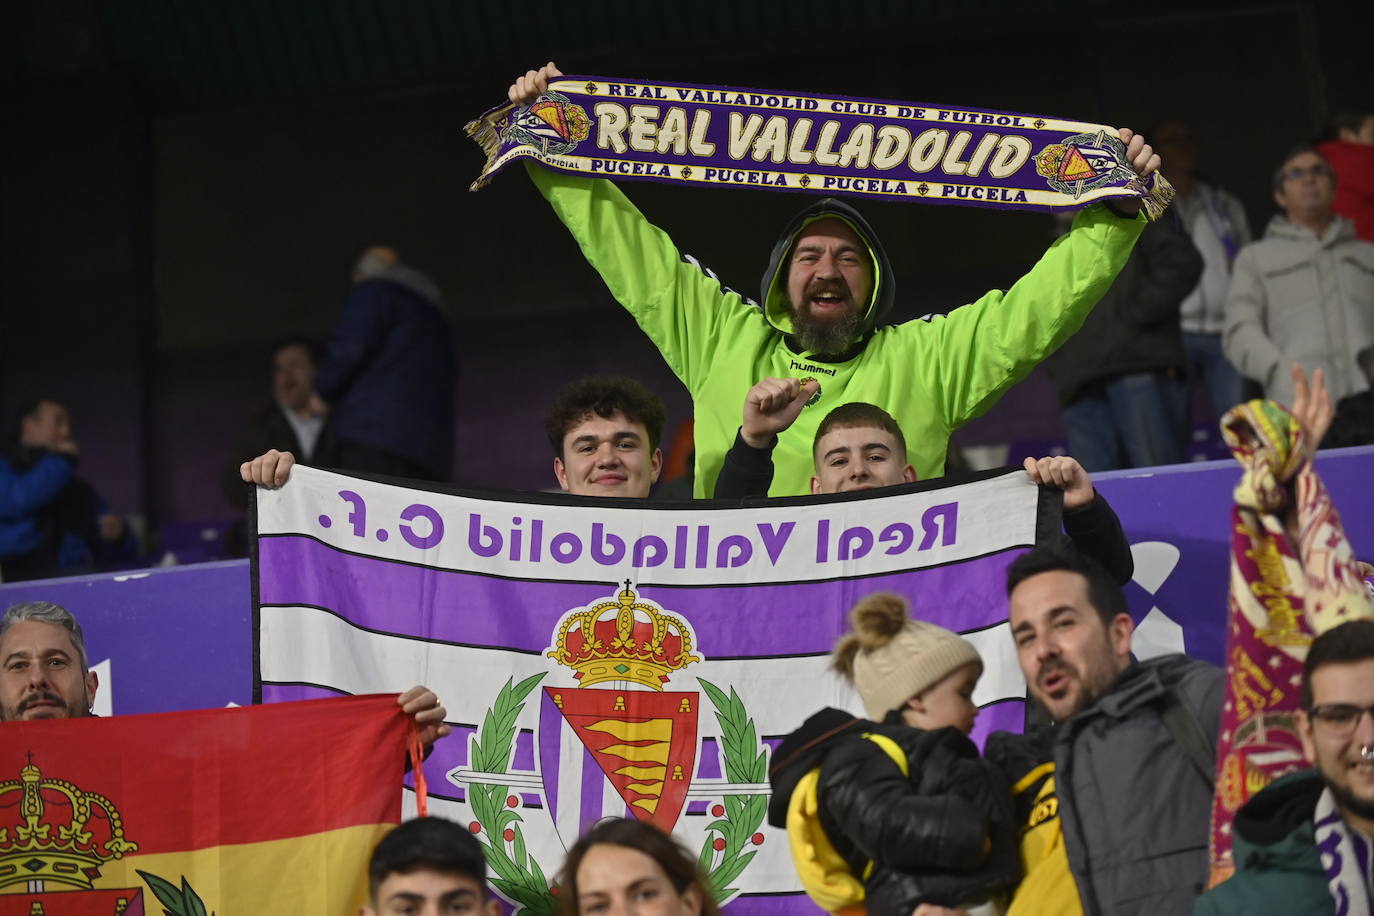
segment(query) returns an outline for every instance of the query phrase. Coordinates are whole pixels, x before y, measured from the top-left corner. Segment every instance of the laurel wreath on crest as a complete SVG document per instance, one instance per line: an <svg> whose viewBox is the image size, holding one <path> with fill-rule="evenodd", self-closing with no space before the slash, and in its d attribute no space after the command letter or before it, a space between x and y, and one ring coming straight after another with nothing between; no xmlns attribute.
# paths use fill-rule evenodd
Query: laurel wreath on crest
<svg viewBox="0 0 1374 916"><path fill-rule="evenodd" d="M494 876L490 881L499 893L520 906L518 912L532 916L553 916L559 907L551 887L537 861L527 852L522 829L523 818L509 803L509 786L469 784L468 799L480 830L476 832ZM765 794L723 796L721 814L705 828L708 832L699 856L699 865L713 897L722 904L736 895L739 889L730 886L756 855L756 839L768 807ZM733 686L727 696L716 684L697 678L713 705L720 725L726 777L732 783L761 783L766 781L766 751L760 749L756 727ZM515 684L513 677L505 683L473 739L470 757L473 770L498 774L509 772L516 732L516 721L530 692L546 675L541 672Z"/></svg>
<svg viewBox="0 0 1374 916"><path fill-rule="evenodd" d="M491 885L503 896L519 905L517 912L538 916L553 916L558 907L549 882L537 862L527 851L522 828L523 819L509 799L518 797L510 793L509 786L469 784L467 798L481 831L474 830L493 874ZM539 672L515 684L512 676L503 686L472 742L470 757L472 770L503 775L509 771L516 731L516 722L528 695L547 674Z"/></svg>
<svg viewBox="0 0 1374 916"><path fill-rule="evenodd" d="M729 886L743 871L757 853L747 847L761 841L758 833L767 811L767 798L764 793L745 795L727 795L722 798L722 813L706 827L708 833L700 851L698 864L716 901L722 904L737 894L739 889ZM755 724L732 686L728 696L718 687L698 676L698 682L713 704L721 730L721 744L724 754L726 778L733 783L762 783L767 781L767 751L760 749Z"/></svg>
<svg viewBox="0 0 1374 916"><path fill-rule="evenodd" d="M183 874L180 888L163 878L141 870L136 871L163 906L165 916L214 916L213 912L207 914L207 908L198 894L189 884Z"/></svg>

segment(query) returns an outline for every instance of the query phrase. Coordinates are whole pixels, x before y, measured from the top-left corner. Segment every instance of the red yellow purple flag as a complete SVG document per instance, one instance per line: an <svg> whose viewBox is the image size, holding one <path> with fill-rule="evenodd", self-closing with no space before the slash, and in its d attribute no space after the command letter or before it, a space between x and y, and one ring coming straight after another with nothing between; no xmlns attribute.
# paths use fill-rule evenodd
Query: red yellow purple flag
<svg viewBox="0 0 1374 916"><path fill-rule="evenodd" d="M0 724L0 916L99 914L195 916L241 913L339 914L356 911L366 892L365 869L371 847L400 817L400 785L410 724L389 694L164 714Z"/></svg>

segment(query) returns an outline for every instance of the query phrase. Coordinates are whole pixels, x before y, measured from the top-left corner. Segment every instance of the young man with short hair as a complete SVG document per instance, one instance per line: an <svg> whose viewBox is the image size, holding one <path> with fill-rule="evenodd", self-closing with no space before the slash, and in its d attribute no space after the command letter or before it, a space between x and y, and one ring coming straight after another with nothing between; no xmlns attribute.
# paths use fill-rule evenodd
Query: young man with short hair
<svg viewBox="0 0 1374 916"><path fill-rule="evenodd" d="M1036 548L1015 560L1008 572L1010 626L1029 694L1045 708L1054 723L1018 735L1002 732L990 736L986 752L1011 781L1022 826L1022 852L1025 877L1008 912L1012 916L1026 913L1153 914L1188 914L1208 875L1208 841L1216 748L1225 678L1220 668L1177 654L1136 662L1130 653L1134 624L1120 588L1098 564L1081 553L1055 545Z"/></svg>
<svg viewBox="0 0 1374 916"><path fill-rule="evenodd" d="M1299 913L1368 913L1374 911L1374 894L1371 889L1374 841L1374 620L1360 619L1337 626L1314 639L1305 660L1298 728L1306 760L1314 766L1282 777L1254 796L1237 812L1233 824L1235 874L1198 901L1197 916L1266 912Z"/></svg>
<svg viewBox="0 0 1374 916"><path fill-rule="evenodd" d="M813 449L815 468L810 483L812 494L856 491L917 481L916 470L907 460L907 448L904 436L893 418L881 408L865 403L848 403L835 408L827 414L818 428Z"/></svg>
<svg viewBox="0 0 1374 916"><path fill-rule="evenodd" d="M890 414L873 404L853 402L831 409L818 426L813 445L814 472L809 485L812 494L847 492L913 482L917 479L915 468L907 461L906 441L900 428ZM819 387L813 379L766 378L755 384L746 395L741 426L718 475L714 495L715 499L737 499L768 494L774 475L773 453L780 433L790 428Z"/></svg>
<svg viewBox="0 0 1374 916"><path fill-rule="evenodd" d="M500 904L487 890L486 863L480 843L462 826L437 817L421 817L402 823L385 836L374 849L369 864L369 903L360 908L360 916L439 916L443 914L480 914L484 916L499 916Z"/></svg>
<svg viewBox="0 0 1374 916"><path fill-rule="evenodd" d="M666 415L662 402L640 382L617 376L589 376L571 383L559 393L545 415L545 431L554 454L553 470L561 488L577 496L647 498L662 469L663 457L659 446ZM270 488L284 485L296 460L292 454L274 449L240 465L241 480Z"/></svg>
<svg viewBox="0 0 1374 916"><path fill-rule="evenodd" d="M666 414L661 401L640 382L617 376L592 376L577 380L563 389L545 414L545 431L554 453L553 470L561 488L578 496L647 498L662 469L663 457L659 445Z"/></svg>
<svg viewBox="0 0 1374 916"><path fill-rule="evenodd" d="M890 414L873 404L854 402L835 407L820 422L813 447L814 472L810 482L812 494L829 494L879 488L917 481L916 469L908 462L906 443L902 430ZM773 474L772 452L779 433L791 426L815 389L815 381L767 377L751 388L745 399L742 423L717 479L715 499L762 498L768 493ZM1121 586L1130 580L1135 567L1119 518L1093 486L1090 476L1072 456L1052 456L1038 459L1027 458L1023 464L1033 483L1063 491L1064 530L1075 547L1101 563Z"/></svg>

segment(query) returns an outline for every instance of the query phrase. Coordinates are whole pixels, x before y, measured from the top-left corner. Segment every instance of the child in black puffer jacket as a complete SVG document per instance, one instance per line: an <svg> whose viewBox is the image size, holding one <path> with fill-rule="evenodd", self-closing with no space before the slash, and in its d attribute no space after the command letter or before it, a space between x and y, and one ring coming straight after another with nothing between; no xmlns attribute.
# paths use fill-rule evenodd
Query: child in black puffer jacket
<svg viewBox="0 0 1374 916"><path fill-rule="evenodd" d="M999 771L982 760L968 735L978 711L970 698L983 666L975 648L960 636L935 625L910 619L904 598L879 593L865 598L850 612L852 631L841 638L834 653L833 666L858 689L869 719L859 719L835 708L819 711L780 745L770 770L770 824L787 828L802 881L818 904L834 913L909 916L920 903L963 908L996 902L1015 888L1019 865L1009 789ZM840 860L825 860L826 840ZM817 843L815 821L825 834Z"/></svg>

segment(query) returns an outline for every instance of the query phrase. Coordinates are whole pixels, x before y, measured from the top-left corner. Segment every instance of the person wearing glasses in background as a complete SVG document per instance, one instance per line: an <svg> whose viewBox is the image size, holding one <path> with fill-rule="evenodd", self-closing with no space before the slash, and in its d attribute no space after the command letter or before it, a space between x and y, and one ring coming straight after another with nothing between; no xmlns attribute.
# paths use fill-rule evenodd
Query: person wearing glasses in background
<svg viewBox="0 0 1374 916"><path fill-rule="evenodd" d="M1225 309L1224 353L1241 373L1263 385L1267 398L1291 405L1295 394L1287 367L1296 361L1309 370L1324 369L1327 387L1335 400L1366 389L1366 381L1358 368L1357 353L1374 342L1374 244L1357 238L1351 222L1332 213L1336 179L1328 161L1310 145L1292 149L1273 176L1274 199L1282 212L1271 220L1262 239L1243 248L1236 259Z"/></svg>
<svg viewBox="0 0 1374 916"><path fill-rule="evenodd" d="M1314 767L1281 777L1258 793L1237 812L1234 822L1234 858L1238 872L1199 899L1196 916L1249 913L1368 914L1374 910L1371 876L1374 862L1374 620L1361 618L1330 629L1312 642L1305 661L1299 729L1305 756Z"/></svg>

